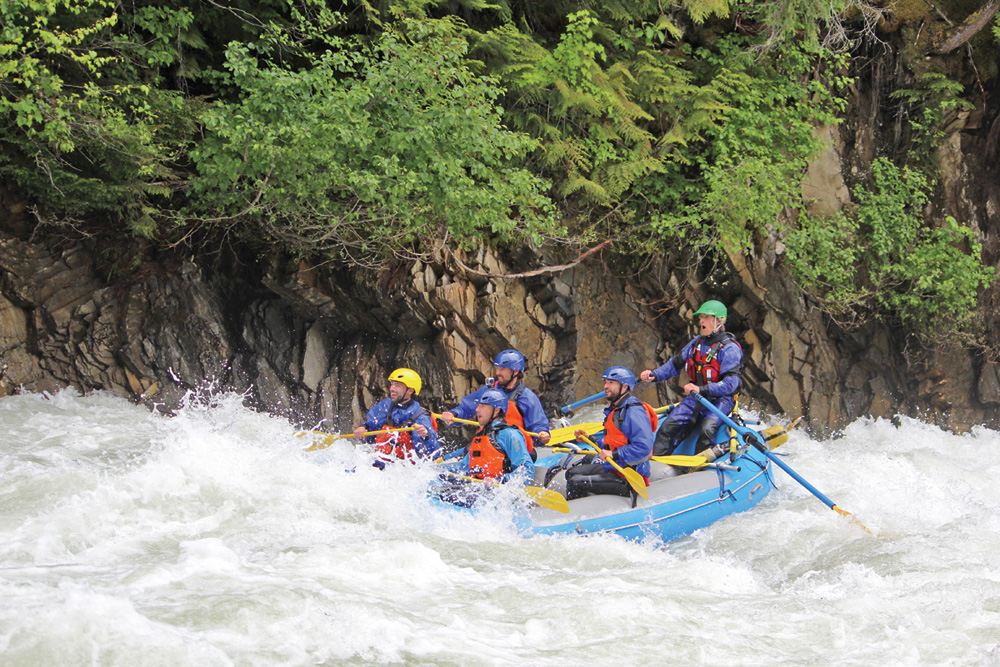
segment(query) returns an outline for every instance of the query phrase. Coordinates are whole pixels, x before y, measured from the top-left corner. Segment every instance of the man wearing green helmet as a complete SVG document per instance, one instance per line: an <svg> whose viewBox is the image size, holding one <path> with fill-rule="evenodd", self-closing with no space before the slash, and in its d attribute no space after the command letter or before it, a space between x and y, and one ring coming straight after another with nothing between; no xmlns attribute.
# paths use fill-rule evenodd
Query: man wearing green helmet
<svg viewBox="0 0 1000 667"><path fill-rule="evenodd" d="M661 382L677 376L685 369L690 380L682 388L686 395L663 422L657 434L653 454L659 456L672 454L678 443L688 431L688 427L700 419L700 431L696 451L701 452L713 446L720 423L719 418L711 414L699 417L701 407L693 393L701 394L728 415L735 404L735 395L741 385L742 349L731 334L725 331L727 312L725 305L715 300L708 300L695 313L699 323L699 334L686 345L681 352L655 370L644 370L640 375L641 380L649 382ZM710 459L722 452L703 452Z"/></svg>

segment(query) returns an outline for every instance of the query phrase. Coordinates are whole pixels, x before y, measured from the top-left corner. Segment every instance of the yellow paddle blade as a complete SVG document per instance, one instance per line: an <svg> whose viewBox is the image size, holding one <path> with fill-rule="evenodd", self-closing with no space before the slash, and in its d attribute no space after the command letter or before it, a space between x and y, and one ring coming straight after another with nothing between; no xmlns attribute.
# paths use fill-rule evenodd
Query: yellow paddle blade
<svg viewBox="0 0 1000 667"><path fill-rule="evenodd" d="M624 476L626 480L639 496L648 500L648 491L645 480L638 472L630 468L623 468L611 460L611 464Z"/></svg>
<svg viewBox="0 0 1000 667"><path fill-rule="evenodd" d="M788 432L792 429L801 421L802 417L800 416L787 427L779 425L767 428L762 432L764 439L772 450L786 443L788 439Z"/></svg>
<svg viewBox="0 0 1000 667"><path fill-rule="evenodd" d="M340 434L330 434L318 431L304 431L295 433L296 437L313 436L319 436L320 440L314 442L311 446L306 448L304 451L314 451L326 448L330 446L338 439L349 439L357 437L354 433ZM388 427L382 430L374 431L367 431L362 433L362 437L384 434L389 432L412 431L416 428L412 427L390 428Z"/></svg>
<svg viewBox="0 0 1000 667"><path fill-rule="evenodd" d="M569 513L569 507L566 498L557 492L552 490L539 487L529 486L524 486L524 491L535 503L543 507L563 513Z"/></svg>
<svg viewBox="0 0 1000 667"><path fill-rule="evenodd" d="M673 456L651 456L650 460L674 466L691 467L696 467L704 465L708 462L704 457L700 456L671 455Z"/></svg>
<svg viewBox="0 0 1000 667"><path fill-rule="evenodd" d="M569 513L569 508L568 503L564 496L555 491L533 486L526 486L522 489L535 503L543 507L564 513ZM448 476L470 482L485 483L483 480L452 472L447 472Z"/></svg>
<svg viewBox="0 0 1000 667"><path fill-rule="evenodd" d="M838 507L839 506L833 504L832 509L849 520L853 524L862 529L869 534L873 535L872 531L867 528L864 524L851 513Z"/></svg>
<svg viewBox="0 0 1000 667"><path fill-rule="evenodd" d="M551 437L547 446L552 446L569 442L576 440L575 431L581 428L588 436L603 430L604 426L602 422L592 422L590 423L585 423L554 429L549 433Z"/></svg>
<svg viewBox="0 0 1000 667"><path fill-rule="evenodd" d="M629 468L623 468L616 462L610 458L606 461L621 474L622 474L628 483L637 494L645 499L648 499L648 492L645 481L642 476L633 469ZM596 452L600 453L600 448L590 438L585 436L583 440L592 446Z"/></svg>
<svg viewBox="0 0 1000 667"><path fill-rule="evenodd" d="M319 438L303 451L315 451L324 449L330 446L339 438L346 437L340 435L332 434L316 431L295 432L296 437L303 437L310 436ZM352 438L354 434L350 434Z"/></svg>

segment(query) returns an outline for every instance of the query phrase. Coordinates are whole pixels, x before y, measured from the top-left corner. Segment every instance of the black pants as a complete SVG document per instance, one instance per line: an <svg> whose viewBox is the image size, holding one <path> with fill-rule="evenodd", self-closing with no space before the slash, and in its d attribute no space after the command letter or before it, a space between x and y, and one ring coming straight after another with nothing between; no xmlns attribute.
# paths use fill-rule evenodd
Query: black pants
<svg viewBox="0 0 1000 667"><path fill-rule="evenodd" d="M599 494L616 495L624 497L631 497L631 490L626 480L615 471L608 471L604 469L603 463L583 463L570 467L566 472L566 500Z"/></svg>
<svg viewBox="0 0 1000 667"><path fill-rule="evenodd" d="M686 437L686 428L689 424L681 423L668 416L659 429L654 443L653 456L668 456L672 454L675 448L674 441ZM697 425L699 430L699 435L695 451L696 453L714 445L716 436L721 422L714 414L701 418Z"/></svg>

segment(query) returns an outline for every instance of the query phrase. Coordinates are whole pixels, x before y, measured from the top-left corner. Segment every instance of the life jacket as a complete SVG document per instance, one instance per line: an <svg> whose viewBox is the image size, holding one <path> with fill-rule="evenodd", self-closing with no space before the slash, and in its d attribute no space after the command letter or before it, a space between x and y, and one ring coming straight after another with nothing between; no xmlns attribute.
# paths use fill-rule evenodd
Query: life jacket
<svg viewBox="0 0 1000 667"><path fill-rule="evenodd" d="M376 451L389 457L400 459L415 459L416 455L413 444L412 431L397 431L382 432L375 436ZM409 418L397 423L392 416L392 407L386 416L384 425L391 428L402 428L412 426L421 415L429 414L423 407ZM431 422L435 432L437 431L437 421L431 417Z"/></svg>
<svg viewBox="0 0 1000 667"><path fill-rule="evenodd" d="M700 336L693 341L691 357L686 361L685 369L691 382L699 386L703 386L713 382L719 382L726 376L739 375L741 368L739 367L732 369L723 375L721 371L721 365L718 354L725 345L731 342L739 346L734 336L728 332L721 332L725 334L715 343L709 346L706 351L702 351L702 340L706 337Z"/></svg>
<svg viewBox="0 0 1000 667"><path fill-rule="evenodd" d="M628 439L623 432L621 428L623 424L625 416L625 411L630 407L637 406L641 403L629 403L621 407L615 407L608 415L604 423L605 434L604 437L604 444L612 451L628 443ZM652 431L655 433L658 426L658 417L653 407L645 401L640 404L645 410L650 420Z"/></svg>
<svg viewBox="0 0 1000 667"><path fill-rule="evenodd" d="M491 425L487 426L472 439L468 448L469 460L469 475L478 479L499 478L512 471L510 458L497 442L496 437L501 430L516 427L505 423L496 428Z"/></svg>
<svg viewBox="0 0 1000 667"><path fill-rule="evenodd" d="M526 430L524 424L524 418L516 404L516 400L521 394L526 386L521 383L508 395L508 406L505 412L505 420L507 424L518 428L524 437L529 454L535 459L533 444L533 439Z"/></svg>

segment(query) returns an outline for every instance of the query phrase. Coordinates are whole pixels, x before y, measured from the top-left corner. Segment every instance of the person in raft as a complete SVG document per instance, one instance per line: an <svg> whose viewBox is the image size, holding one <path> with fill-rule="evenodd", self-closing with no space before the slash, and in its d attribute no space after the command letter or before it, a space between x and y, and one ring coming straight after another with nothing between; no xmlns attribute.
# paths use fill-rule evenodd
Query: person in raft
<svg viewBox="0 0 1000 667"><path fill-rule="evenodd" d="M654 446L654 456L671 455L679 442L696 421L700 429L696 450L710 461L723 454L723 447L714 444L721 420L713 414L700 415L701 405L693 394L700 394L728 415L733 408L741 381L740 377L743 361L743 352L733 335L724 329L728 311L723 303L709 299L694 313L698 317L699 335L688 342L681 352L656 369L643 371L639 376L645 382L662 382L679 375L682 370L686 371L689 379L682 389L686 395L672 410L659 429Z"/></svg>
<svg viewBox="0 0 1000 667"><path fill-rule="evenodd" d="M658 419L652 407L640 400L631 393L637 381L631 370L622 366L611 366L603 375L605 395L610 404L605 408L605 432L603 446L597 455L601 462L583 462L569 468L566 473L566 496L567 500L597 494L608 494L631 497L632 491L627 481L607 460L613 460L620 466L634 468L648 482L650 471L649 458L652 452L654 439L653 432ZM587 434L582 429L575 432L578 439Z"/></svg>
<svg viewBox="0 0 1000 667"><path fill-rule="evenodd" d="M494 364L496 378L462 399L459 405L441 414L441 418L450 425L455 418L470 419L474 416L479 398L487 391L493 389L501 391L507 398L508 404L505 410L505 420L507 424L521 429L530 453L535 459L534 448L535 444L544 445L550 440L549 423L545 411L537 395L522 382L526 366L526 359L518 350L508 349L501 352L495 357ZM527 432L539 433L538 444Z"/></svg>
<svg viewBox="0 0 1000 667"><path fill-rule="evenodd" d="M420 459L432 460L441 454L435 426L428 411L414 398L422 389L422 380L416 372L408 368L398 368L389 375L389 396L377 403L368 410L365 421L353 432L357 438L365 437L365 441L375 443L380 459L375 465L383 469L385 462L400 460L416 461ZM365 432L381 430L386 427L405 430L393 430L373 436L363 436Z"/></svg>
<svg viewBox="0 0 1000 667"><path fill-rule="evenodd" d="M508 406L508 395L497 389L487 389L475 399L475 415L480 427L468 446L466 456L451 470L466 477L484 481L485 484L474 483L470 480L452 480L450 485L443 487L439 497L448 502L467 507L472 506L485 490L497 484L515 480L525 484L534 478L534 465L521 429L506 423L505 416ZM442 477L446 479L455 477L445 472Z"/></svg>

